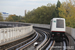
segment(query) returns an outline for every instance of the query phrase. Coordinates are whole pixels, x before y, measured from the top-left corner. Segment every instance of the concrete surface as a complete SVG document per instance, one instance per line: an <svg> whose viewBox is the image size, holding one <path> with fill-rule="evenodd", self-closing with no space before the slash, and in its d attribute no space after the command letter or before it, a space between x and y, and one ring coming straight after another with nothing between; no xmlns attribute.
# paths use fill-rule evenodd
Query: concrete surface
<svg viewBox="0 0 75 50"><path fill-rule="evenodd" d="M2 45L15 41L26 37L34 33L34 31L31 31L31 32L27 34L14 39L4 42L0 43L0 45Z"/></svg>

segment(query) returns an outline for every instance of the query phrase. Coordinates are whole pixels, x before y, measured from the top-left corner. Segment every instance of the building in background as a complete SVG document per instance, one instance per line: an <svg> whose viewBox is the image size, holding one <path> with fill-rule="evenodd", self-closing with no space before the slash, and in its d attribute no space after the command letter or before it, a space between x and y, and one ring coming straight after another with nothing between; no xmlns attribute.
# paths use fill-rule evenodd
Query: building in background
<svg viewBox="0 0 75 50"><path fill-rule="evenodd" d="M1 12L2 15L4 20L9 16L9 13L3 12Z"/></svg>

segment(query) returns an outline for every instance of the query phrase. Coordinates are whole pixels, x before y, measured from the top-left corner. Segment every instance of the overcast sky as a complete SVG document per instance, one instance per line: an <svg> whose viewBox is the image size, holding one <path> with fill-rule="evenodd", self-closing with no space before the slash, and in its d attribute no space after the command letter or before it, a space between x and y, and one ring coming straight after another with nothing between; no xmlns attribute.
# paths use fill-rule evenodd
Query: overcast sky
<svg viewBox="0 0 75 50"><path fill-rule="evenodd" d="M30 11L37 8L37 7L41 7L43 5L47 5L49 3L55 4L54 3L56 4L58 0L0 0L0 12L6 12L10 14L14 14L24 16L25 12L26 9L27 11L30 10ZM60 2L66 1L64 0L60 0Z"/></svg>

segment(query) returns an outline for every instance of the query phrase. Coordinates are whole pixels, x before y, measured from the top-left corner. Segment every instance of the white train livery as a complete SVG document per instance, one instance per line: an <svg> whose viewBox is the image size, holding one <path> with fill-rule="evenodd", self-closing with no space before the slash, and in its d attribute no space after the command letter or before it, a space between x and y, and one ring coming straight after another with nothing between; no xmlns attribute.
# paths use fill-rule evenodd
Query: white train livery
<svg viewBox="0 0 75 50"><path fill-rule="evenodd" d="M58 41L63 39L63 38L65 35L66 28L65 30L66 27L65 20L64 18L53 18L50 23L50 34L52 38L53 39L58 40Z"/></svg>

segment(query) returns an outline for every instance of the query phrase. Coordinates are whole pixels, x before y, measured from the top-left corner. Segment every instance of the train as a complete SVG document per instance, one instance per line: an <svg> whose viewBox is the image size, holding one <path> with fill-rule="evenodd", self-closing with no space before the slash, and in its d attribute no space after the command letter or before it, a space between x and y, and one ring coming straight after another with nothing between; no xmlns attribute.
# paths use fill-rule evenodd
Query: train
<svg viewBox="0 0 75 50"><path fill-rule="evenodd" d="M50 33L51 39L52 39L56 41L60 41L64 40L66 30L66 26L65 19L63 18L53 18L50 22Z"/></svg>

